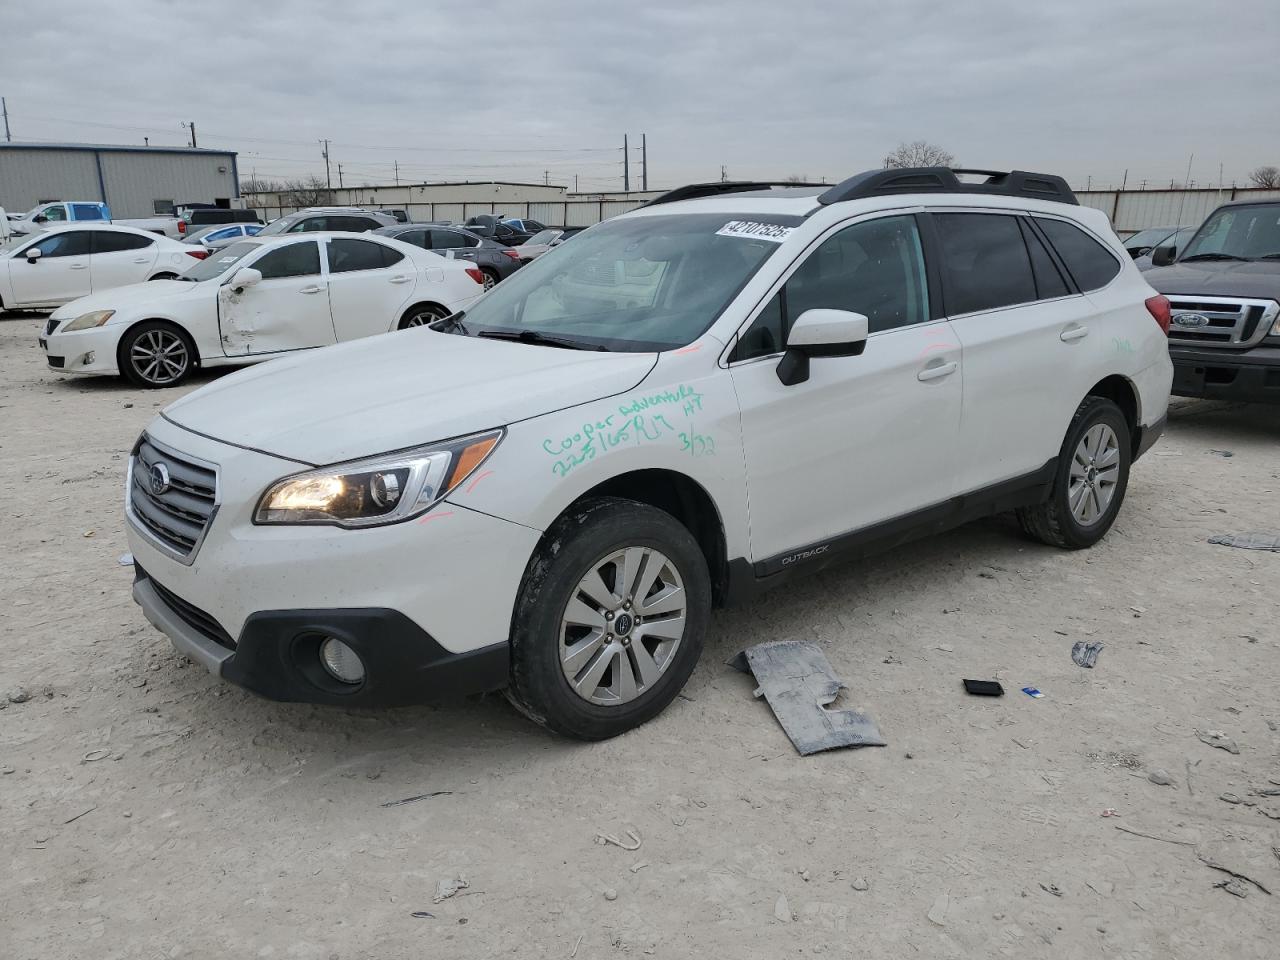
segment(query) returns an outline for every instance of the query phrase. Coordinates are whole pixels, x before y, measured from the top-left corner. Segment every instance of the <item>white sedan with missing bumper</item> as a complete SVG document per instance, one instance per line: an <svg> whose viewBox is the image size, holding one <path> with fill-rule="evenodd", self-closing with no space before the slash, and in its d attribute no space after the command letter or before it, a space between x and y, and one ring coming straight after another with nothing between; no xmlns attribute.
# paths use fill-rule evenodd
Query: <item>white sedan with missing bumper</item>
<svg viewBox="0 0 1280 960"><path fill-rule="evenodd" d="M52 313L39 339L51 368L64 373L122 374L137 385L152 388L173 386L183 381L195 367L249 364L298 350L314 348L427 323L461 310L483 292L483 277L472 264L448 259L394 239L339 233L310 233L299 236L248 238L227 247L175 280L136 284L75 300Z"/></svg>

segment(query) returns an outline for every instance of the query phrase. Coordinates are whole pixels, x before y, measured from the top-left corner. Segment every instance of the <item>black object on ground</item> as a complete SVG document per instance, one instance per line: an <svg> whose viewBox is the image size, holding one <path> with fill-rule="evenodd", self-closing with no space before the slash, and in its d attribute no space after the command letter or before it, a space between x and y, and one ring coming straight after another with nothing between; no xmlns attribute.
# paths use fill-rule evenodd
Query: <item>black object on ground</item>
<svg viewBox="0 0 1280 960"><path fill-rule="evenodd" d="M771 641L748 648L731 660L730 665L743 672L752 674L759 685L755 692L756 697L765 697L782 727L802 756L839 747L878 746L886 745L874 722L867 714L857 710L827 710L826 705L832 703L846 685L838 679L824 654L815 644L799 641Z"/></svg>
<svg viewBox="0 0 1280 960"><path fill-rule="evenodd" d="M1208 543L1235 547L1245 549L1280 552L1280 534L1272 532L1256 531L1250 533L1217 535L1209 538Z"/></svg>
<svg viewBox="0 0 1280 960"><path fill-rule="evenodd" d="M966 691L971 694L981 696L1003 696L1004 692L1002 685L997 681L964 679L963 684Z"/></svg>
<svg viewBox="0 0 1280 960"><path fill-rule="evenodd" d="M1082 668L1094 668L1098 656L1105 645L1100 641L1078 641L1073 645L1071 655L1074 662Z"/></svg>
<svg viewBox="0 0 1280 960"><path fill-rule="evenodd" d="M381 807L390 807L407 804L443 795L451 795L453 791L435 791L435 792L418 795L413 796L399 800L391 801L380 804Z"/></svg>

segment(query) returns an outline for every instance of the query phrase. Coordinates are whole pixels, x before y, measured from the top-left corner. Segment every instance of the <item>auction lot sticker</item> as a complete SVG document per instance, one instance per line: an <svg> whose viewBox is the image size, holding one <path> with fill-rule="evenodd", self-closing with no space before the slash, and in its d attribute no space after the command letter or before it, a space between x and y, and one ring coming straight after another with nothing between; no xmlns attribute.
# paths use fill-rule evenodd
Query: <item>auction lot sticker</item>
<svg viewBox="0 0 1280 960"><path fill-rule="evenodd" d="M794 227L751 221L734 220L727 223L717 231L715 235L756 239L762 239L777 243L781 243L787 239L793 231Z"/></svg>

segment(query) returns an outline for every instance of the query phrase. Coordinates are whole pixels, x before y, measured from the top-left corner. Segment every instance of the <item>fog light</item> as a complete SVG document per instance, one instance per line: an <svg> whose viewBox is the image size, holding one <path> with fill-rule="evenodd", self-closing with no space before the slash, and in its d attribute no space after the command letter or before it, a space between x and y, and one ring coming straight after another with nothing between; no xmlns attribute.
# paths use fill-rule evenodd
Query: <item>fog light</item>
<svg viewBox="0 0 1280 960"><path fill-rule="evenodd" d="M366 675L361 659L349 645L333 637L327 637L322 641L319 652L322 665L329 674L338 680L350 684L360 683Z"/></svg>
<svg viewBox="0 0 1280 960"><path fill-rule="evenodd" d="M83 361L83 365L87 366L93 364L96 360L95 352L91 351L84 355Z"/></svg>

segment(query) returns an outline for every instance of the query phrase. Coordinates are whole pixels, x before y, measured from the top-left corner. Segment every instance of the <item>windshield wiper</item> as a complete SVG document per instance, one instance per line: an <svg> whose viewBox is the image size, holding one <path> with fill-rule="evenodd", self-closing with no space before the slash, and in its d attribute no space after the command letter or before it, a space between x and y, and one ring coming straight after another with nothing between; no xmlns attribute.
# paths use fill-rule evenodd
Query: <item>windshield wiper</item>
<svg viewBox="0 0 1280 960"><path fill-rule="evenodd" d="M1181 262L1186 262L1206 260L1219 260L1246 261L1250 258L1224 253L1205 253L1192 255L1182 258Z"/></svg>
<svg viewBox="0 0 1280 960"><path fill-rule="evenodd" d="M533 330L512 331L498 330L487 330L478 332L478 337L513 341L535 345L549 346L570 349L594 351L606 351L605 346L593 346L572 339L556 337Z"/></svg>
<svg viewBox="0 0 1280 960"><path fill-rule="evenodd" d="M471 336L469 331L460 318L466 314L464 310L440 319L429 325L430 328L438 332L451 332L460 334L464 336Z"/></svg>
<svg viewBox="0 0 1280 960"><path fill-rule="evenodd" d="M1274 252L1270 253L1264 254L1254 259L1263 260L1280 259L1280 252Z"/></svg>

